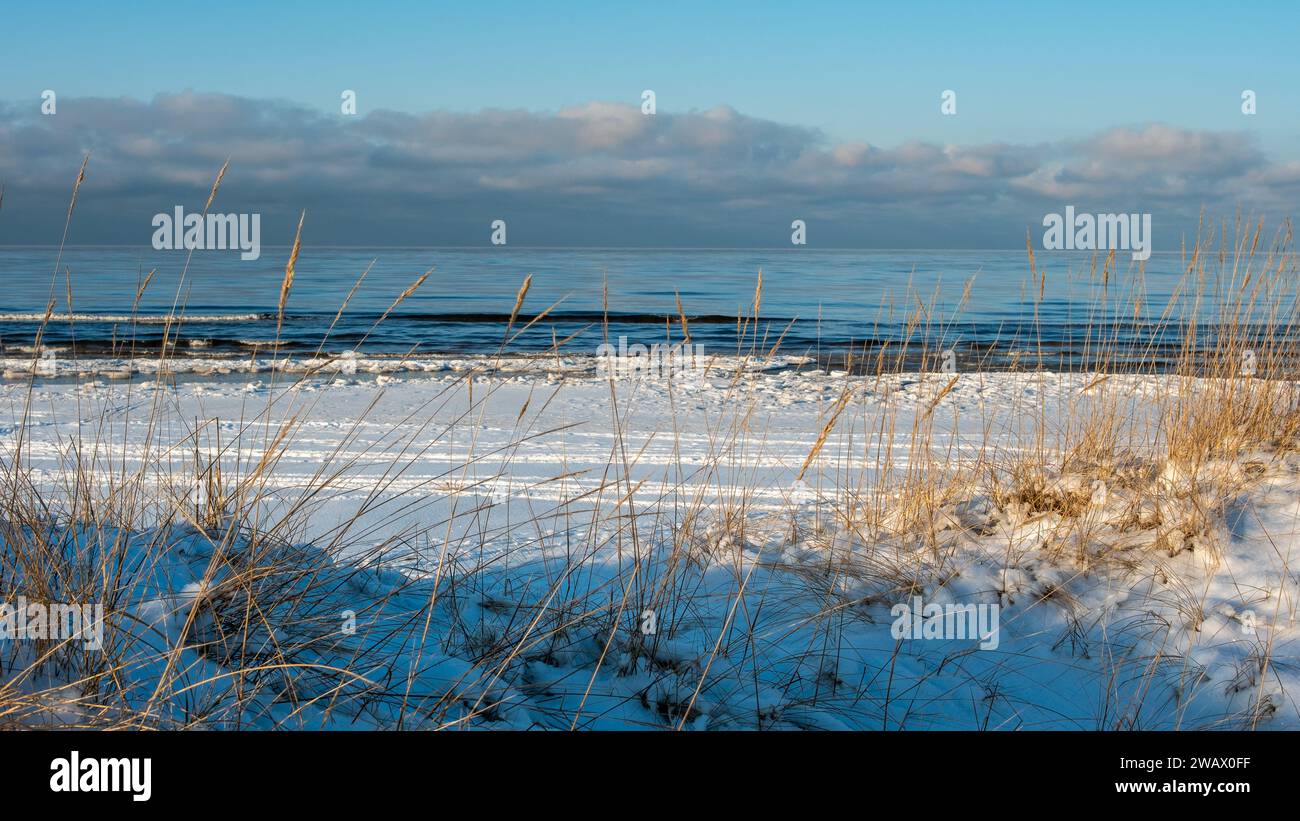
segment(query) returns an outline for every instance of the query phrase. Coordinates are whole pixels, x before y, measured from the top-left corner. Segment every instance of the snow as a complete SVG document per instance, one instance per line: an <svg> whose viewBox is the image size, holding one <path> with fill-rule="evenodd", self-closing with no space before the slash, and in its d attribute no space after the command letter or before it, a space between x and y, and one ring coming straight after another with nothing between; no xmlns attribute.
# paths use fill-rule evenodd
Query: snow
<svg viewBox="0 0 1300 821"><path fill-rule="evenodd" d="M182 523L72 532L68 549L92 566L106 551L123 563L107 631L108 654L124 660L120 689L69 705L54 694L79 688L64 668L44 666L10 685L59 709L30 711L31 722L130 716L161 726L236 728L947 729L1300 728L1296 554L1300 501L1300 460L1289 454L1251 453L1239 481L1211 492L1169 463L1147 470L1165 493L1156 499L1121 481L1099 491L1091 477L1050 468L1043 487L1080 507L1075 516L1000 497L991 486L937 502L924 539L912 534L902 495L907 476L976 465L981 454L1027 455L1064 428L1068 408L1098 401L1090 374L968 374L941 397L948 374L867 377L722 361L701 380L606 382L581 361L512 363L429 358L410 370L358 360L358 374L179 373L170 385L152 378L7 381L1 387L3 458L11 462L25 411L25 461L50 499L66 489L71 445L96 459L95 481L140 470L156 507L193 495L194 449L218 452L225 477L247 475L283 423L293 428L258 489L267 496L256 513L275 538L255 538L226 519L206 528ZM891 608L918 595L924 602L998 605L997 647L980 650L980 639L894 639ZM1104 393L1138 423L1168 387L1159 377L1111 377ZM5 679L32 659L24 642L5 642ZM800 481L798 477L841 396L847 407ZM1213 511L1203 532L1186 523L1206 509ZM930 433L925 448L912 445L918 427ZM858 517L850 500L881 515ZM250 600L259 612L243 630ZM247 582L249 567L272 568Z"/></svg>

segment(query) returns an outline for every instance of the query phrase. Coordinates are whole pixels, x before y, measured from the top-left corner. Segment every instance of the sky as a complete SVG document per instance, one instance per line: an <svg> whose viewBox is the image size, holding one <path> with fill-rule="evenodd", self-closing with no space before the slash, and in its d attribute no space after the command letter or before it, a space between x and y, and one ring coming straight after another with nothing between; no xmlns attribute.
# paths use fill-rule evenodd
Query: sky
<svg viewBox="0 0 1300 821"><path fill-rule="evenodd" d="M1281 219L1300 182L1300 61L1287 4L1043 3L393 3L66 3L57 1L4 9L6 39L0 58L0 183L5 186L0 244L57 242L72 178L86 150L93 154L73 242L139 243L141 221L181 203L200 208L217 167L231 159L218 207L262 212L273 242L307 209L315 239L333 244L475 245L487 241L491 219L508 219L512 243L543 245L775 246L788 241L791 219L806 219L810 245L859 247L1014 247L1044 214L1070 205L1102 212L1150 211L1158 228L1157 247L1170 247L1203 208L1228 218L1240 207ZM344 89L356 91L356 116L339 112ZM57 113L41 115L41 93L56 91ZM654 118L641 114L642 91L655 91ZM955 91L956 114L941 114L941 93ZM1245 89L1255 91L1255 114L1240 110Z"/></svg>

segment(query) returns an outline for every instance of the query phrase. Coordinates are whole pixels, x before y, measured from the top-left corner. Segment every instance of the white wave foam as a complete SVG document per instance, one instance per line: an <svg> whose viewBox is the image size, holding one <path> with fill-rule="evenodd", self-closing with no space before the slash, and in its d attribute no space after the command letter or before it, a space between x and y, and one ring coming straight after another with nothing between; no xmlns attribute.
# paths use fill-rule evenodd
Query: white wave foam
<svg viewBox="0 0 1300 821"><path fill-rule="evenodd" d="M148 324L161 324L183 322L230 323L256 321L263 319L263 315L258 313L226 314L133 315L125 314L55 313L49 316L50 321L97 322ZM44 313L0 313L0 322L41 322L46 318Z"/></svg>

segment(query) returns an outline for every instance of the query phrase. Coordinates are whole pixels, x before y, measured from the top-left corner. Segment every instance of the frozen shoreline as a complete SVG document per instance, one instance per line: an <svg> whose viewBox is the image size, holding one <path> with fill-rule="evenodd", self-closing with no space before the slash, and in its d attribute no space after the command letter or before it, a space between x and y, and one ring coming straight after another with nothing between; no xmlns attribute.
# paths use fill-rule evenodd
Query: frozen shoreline
<svg viewBox="0 0 1300 821"><path fill-rule="evenodd" d="M749 506L771 511L824 498L837 481L829 447L800 484L795 481L829 413L846 393L857 421L836 429L832 445L841 435L858 482L866 482L883 460L897 470L907 468L913 421L928 411L938 449L953 448L943 458L957 460L984 445L991 424L994 443L1014 449L1031 430L1019 417L1043 403L1061 411L1097 379L1094 374L965 374L957 378L940 372L863 378L786 359L755 365L739 358L714 358L705 372L669 378L631 378L611 382L598 376L593 359L473 359L456 357L357 367L357 372L253 371L160 382L149 376L9 380L0 384L0 401L16 421L30 392L25 458L38 475L55 476L71 440L92 431L111 442L100 450L133 468L157 450L154 406L180 424L168 446L190 435L196 422L203 422L205 443L237 441L251 419L269 411L272 419L297 418L298 435L288 441L268 484L290 489L306 486L322 460L359 457L420 432L427 437L446 432L436 449L403 457L403 473L386 490L428 497L421 514L452 504L446 494L462 489L504 508L538 499L557 505L598 488L607 477L586 481L581 473L600 473L624 436L637 453L627 466L631 481L658 483L662 494L682 482L705 486L720 500L730 484L745 490ZM340 472L334 486L346 490L333 505L344 516L348 502L362 498L385 461L368 457L369 466ZM1156 383L1140 377L1116 377L1137 407ZM870 429L887 413L894 421L891 435ZM181 467L190 454L178 452L173 460ZM239 460L229 453L224 461L232 470ZM8 439L17 426L0 427Z"/></svg>

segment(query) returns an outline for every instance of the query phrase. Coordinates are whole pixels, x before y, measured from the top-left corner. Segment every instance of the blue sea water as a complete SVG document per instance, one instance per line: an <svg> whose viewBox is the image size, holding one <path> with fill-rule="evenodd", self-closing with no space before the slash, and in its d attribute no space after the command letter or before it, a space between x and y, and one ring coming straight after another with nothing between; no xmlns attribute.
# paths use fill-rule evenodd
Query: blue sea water
<svg viewBox="0 0 1300 821"><path fill-rule="evenodd" d="M327 349L355 347L369 354L496 352L502 346L518 289L529 274L532 281L505 352L540 352L558 345L567 354L590 354L606 339L645 343L683 341L678 300L692 341L716 353L770 349L829 357L851 350L872 355L906 340L911 346L971 351L995 366L1032 351L1057 365L1080 364L1103 336L1121 350L1150 359L1172 354L1182 341L1182 318L1212 319L1223 294L1202 286L1199 305L1179 290L1188 261L1178 254L1156 254L1140 266L1123 253L1108 271L1103 257L1081 252L1037 252L1035 274L1025 251L940 251L467 248L302 248L281 324L276 310L289 248L265 246L257 261L241 260L238 252L210 251L192 254L142 247L0 247L0 343L7 351L30 348L39 331L46 346L72 346L87 355L119 353L129 343L139 353L157 346L164 334L212 355L237 354L278 339L282 351L315 351L328 333ZM394 300L428 270L427 280L395 308ZM753 317L760 271L763 283L756 322ZM54 317L41 327L52 300ZM167 316L182 320L168 330Z"/></svg>

